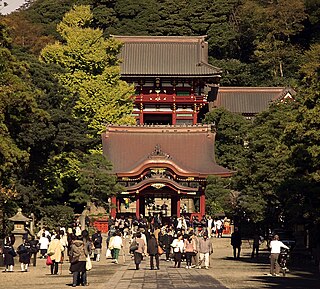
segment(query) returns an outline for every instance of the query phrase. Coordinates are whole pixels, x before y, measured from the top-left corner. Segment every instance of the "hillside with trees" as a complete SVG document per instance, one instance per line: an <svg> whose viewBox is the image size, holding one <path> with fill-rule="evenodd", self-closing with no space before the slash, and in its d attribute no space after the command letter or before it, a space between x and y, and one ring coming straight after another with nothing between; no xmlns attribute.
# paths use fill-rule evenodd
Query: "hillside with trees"
<svg viewBox="0 0 320 289"><path fill-rule="evenodd" d="M300 222L311 227L320 225L320 119L319 81L320 75L320 2L312 0L219 0L215 1L151 0L33 0L19 11L0 18L0 111L0 187L1 213L6 219L14 207L23 206L26 212L35 212L38 219L52 213L52 207L59 206L63 218L81 210L88 200L106 199L118 190L115 179L104 172L109 172L112 165L99 154L101 129L104 122L132 123L131 115L132 103L129 97L133 89L120 79L117 55L122 46L109 35L207 35L210 63L223 69L221 84L225 86L291 86L297 91L296 100L290 103L275 104L250 122L242 117L223 110L214 111L206 116L206 122L215 122L217 129L217 159L220 164L237 171L236 175L225 183L212 177L208 181L208 208L212 213L222 210L254 223L269 224L282 223L291 226Z"/></svg>

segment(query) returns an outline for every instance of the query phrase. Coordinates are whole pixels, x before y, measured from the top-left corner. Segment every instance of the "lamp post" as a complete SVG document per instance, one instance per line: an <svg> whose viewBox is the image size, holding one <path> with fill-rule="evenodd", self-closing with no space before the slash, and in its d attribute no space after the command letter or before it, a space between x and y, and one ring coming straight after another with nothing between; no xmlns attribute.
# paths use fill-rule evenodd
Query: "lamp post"
<svg viewBox="0 0 320 289"><path fill-rule="evenodd" d="M25 217L22 213L22 209L20 208L19 207L18 211L15 216L14 216L8 219L13 222L14 222L14 229L12 232L17 242L17 244L21 244L24 237L28 232L25 227L27 222L31 221L30 220L29 218Z"/></svg>

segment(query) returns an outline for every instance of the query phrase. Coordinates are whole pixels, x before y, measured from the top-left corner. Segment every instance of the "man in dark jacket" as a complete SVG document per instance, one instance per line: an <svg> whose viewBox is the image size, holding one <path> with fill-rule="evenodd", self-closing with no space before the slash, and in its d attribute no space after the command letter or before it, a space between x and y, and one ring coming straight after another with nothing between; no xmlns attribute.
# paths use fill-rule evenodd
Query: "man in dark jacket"
<svg viewBox="0 0 320 289"><path fill-rule="evenodd" d="M100 261L101 252L102 246L102 238L101 231L97 230L92 236L92 240L94 245L94 260L98 262Z"/></svg>
<svg viewBox="0 0 320 289"><path fill-rule="evenodd" d="M242 242L240 233L237 227L235 227L234 231L231 236L231 244L233 248L233 251L234 259L239 259L240 257L241 248Z"/></svg>
<svg viewBox="0 0 320 289"><path fill-rule="evenodd" d="M19 261L21 264L21 270L22 272L26 272L28 271L28 267L30 263L30 258L31 254L30 251L31 247L28 239L24 239L22 244L17 248L17 252L19 255Z"/></svg>
<svg viewBox="0 0 320 289"><path fill-rule="evenodd" d="M149 242L148 240L147 253L149 254L150 258L150 267L152 271L154 268L154 257L156 261L156 269L159 270L159 259L158 248L158 244L157 239L156 239L154 234L151 234L150 237Z"/></svg>
<svg viewBox="0 0 320 289"><path fill-rule="evenodd" d="M166 230L164 235L161 234L159 238L159 242L161 246L164 250L166 255L166 261L170 261L170 256L171 244L174 238L173 237L172 231L170 229L166 229Z"/></svg>
<svg viewBox="0 0 320 289"><path fill-rule="evenodd" d="M39 241L35 239L35 236L32 236L30 242L29 241L30 245L31 248L30 249L31 257L33 257L32 260L33 266L36 266L36 259L39 247L38 246Z"/></svg>

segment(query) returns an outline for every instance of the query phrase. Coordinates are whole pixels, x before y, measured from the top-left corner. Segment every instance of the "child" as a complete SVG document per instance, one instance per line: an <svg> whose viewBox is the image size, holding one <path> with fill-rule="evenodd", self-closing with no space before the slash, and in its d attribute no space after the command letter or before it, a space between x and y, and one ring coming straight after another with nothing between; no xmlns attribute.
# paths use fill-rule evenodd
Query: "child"
<svg viewBox="0 0 320 289"><path fill-rule="evenodd" d="M21 272L26 272L28 271L28 267L30 263L31 255L31 246L28 240L29 239L24 239L22 244L18 247L17 251L19 255L19 261L21 264Z"/></svg>
<svg viewBox="0 0 320 289"><path fill-rule="evenodd" d="M16 253L12 245L9 237L8 236L5 240L4 248L3 249L4 260L5 270L2 272L13 272L14 262L14 258L16 255Z"/></svg>

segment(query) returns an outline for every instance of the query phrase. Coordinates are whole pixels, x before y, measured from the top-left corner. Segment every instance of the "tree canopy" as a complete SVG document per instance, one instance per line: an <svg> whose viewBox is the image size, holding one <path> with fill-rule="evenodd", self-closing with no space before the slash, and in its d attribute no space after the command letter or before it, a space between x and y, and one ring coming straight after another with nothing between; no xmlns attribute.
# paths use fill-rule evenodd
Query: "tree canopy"
<svg viewBox="0 0 320 289"><path fill-rule="evenodd" d="M74 111L75 116L81 118L88 123L89 127L96 129L100 132L104 129L105 123L117 123L122 124L133 123L133 119L129 117L133 108L133 102L131 96L133 93L133 88L120 79L120 72L119 61L117 57L121 44L114 39L104 39L102 30L89 27L93 17L89 6L74 6L74 8L64 16L63 20L58 24L57 29L64 41L50 44L43 49L41 53L41 59L47 63L55 63L63 68L65 71L57 76L61 84L71 92L72 96L75 100Z"/></svg>

